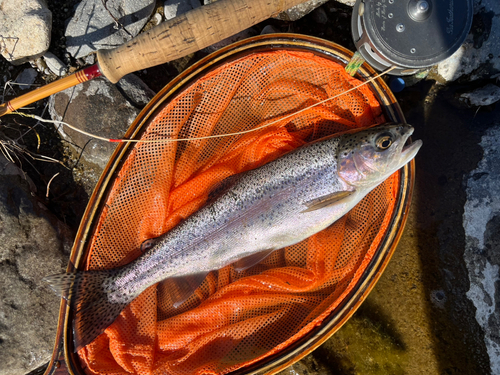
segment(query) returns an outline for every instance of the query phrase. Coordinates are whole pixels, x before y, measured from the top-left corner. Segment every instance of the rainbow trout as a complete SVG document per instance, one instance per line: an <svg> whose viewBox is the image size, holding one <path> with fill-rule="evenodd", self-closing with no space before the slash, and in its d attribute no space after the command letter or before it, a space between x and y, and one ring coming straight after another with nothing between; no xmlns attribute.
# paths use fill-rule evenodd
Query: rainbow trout
<svg viewBox="0 0 500 375"><path fill-rule="evenodd" d="M142 245L147 251L134 261L120 268L101 271L92 271L50 276L45 278L55 292L71 301L75 314L73 323L75 351L90 343L109 326L126 306L147 288L165 279L173 280L177 286L174 298L174 307L186 300L202 282L208 272L233 264L237 270L243 270L258 263L275 250L295 244L324 229L348 212L365 196L388 177L411 160L422 145L421 140L405 146L406 141L413 132L412 126L404 124L379 126L310 143L256 169L230 177L223 182L216 198L164 235L147 241Z"/></svg>

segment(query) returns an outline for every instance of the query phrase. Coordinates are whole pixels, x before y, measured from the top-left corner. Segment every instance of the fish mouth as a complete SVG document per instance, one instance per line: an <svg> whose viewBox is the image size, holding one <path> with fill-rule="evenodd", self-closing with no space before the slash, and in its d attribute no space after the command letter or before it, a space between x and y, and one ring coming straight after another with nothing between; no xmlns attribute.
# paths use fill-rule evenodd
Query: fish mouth
<svg viewBox="0 0 500 375"><path fill-rule="evenodd" d="M402 136L406 139L403 147L401 149L401 153L400 162L402 166L407 163L414 158L419 150L423 143L421 140L417 140L409 144L405 144L408 142L409 138L414 132L414 127L405 123Z"/></svg>
<svg viewBox="0 0 500 375"><path fill-rule="evenodd" d="M424 144L421 140L417 140L408 145L404 146L401 152L401 160L403 165L407 163L414 158L417 153L422 145Z"/></svg>

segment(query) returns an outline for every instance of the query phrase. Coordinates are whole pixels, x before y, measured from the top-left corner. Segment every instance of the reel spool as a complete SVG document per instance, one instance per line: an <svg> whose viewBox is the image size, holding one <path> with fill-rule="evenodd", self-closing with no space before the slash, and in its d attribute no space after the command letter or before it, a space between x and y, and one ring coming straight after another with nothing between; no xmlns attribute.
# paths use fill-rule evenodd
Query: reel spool
<svg viewBox="0 0 500 375"><path fill-rule="evenodd" d="M376 69L381 71L393 66L397 66L390 74L401 76L413 74L420 69L429 67L451 56L461 46L470 30L473 14L473 0L357 0L353 10L351 23L353 39L357 49L364 59Z"/></svg>

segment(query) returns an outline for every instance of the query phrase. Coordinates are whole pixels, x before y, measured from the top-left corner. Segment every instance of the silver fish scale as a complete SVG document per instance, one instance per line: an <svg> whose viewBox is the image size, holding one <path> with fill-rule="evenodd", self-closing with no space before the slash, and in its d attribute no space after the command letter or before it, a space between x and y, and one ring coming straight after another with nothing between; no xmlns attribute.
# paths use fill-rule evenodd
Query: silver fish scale
<svg viewBox="0 0 500 375"><path fill-rule="evenodd" d="M232 186L213 202L199 210L166 234L159 238L155 246L147 253L123 268L115 284L126 289L132 299L149 286L166 278L204 272L219 269L244 257L266 250L274 250L297 243L329 225L343 214L335 215L336 209L324 209L313 212L302 213L307 207L305 203L326 195L349 188L337 175L337 149L340 138L334 138L307 145L261 167L242 174Z"/></svg>

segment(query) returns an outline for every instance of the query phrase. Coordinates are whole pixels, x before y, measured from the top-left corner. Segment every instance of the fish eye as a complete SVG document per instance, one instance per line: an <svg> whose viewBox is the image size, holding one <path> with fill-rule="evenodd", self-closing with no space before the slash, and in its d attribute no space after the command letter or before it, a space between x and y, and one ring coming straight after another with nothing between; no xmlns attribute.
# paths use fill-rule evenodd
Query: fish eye
<svg viewBox="0 0 500 375"><path fill-rule="evenodd" d="M389 148L392 144L393 142L393 138L391 134L386 133L381 135L376 139L375 143L378 149L381 150L385 150Z"/></svg>

